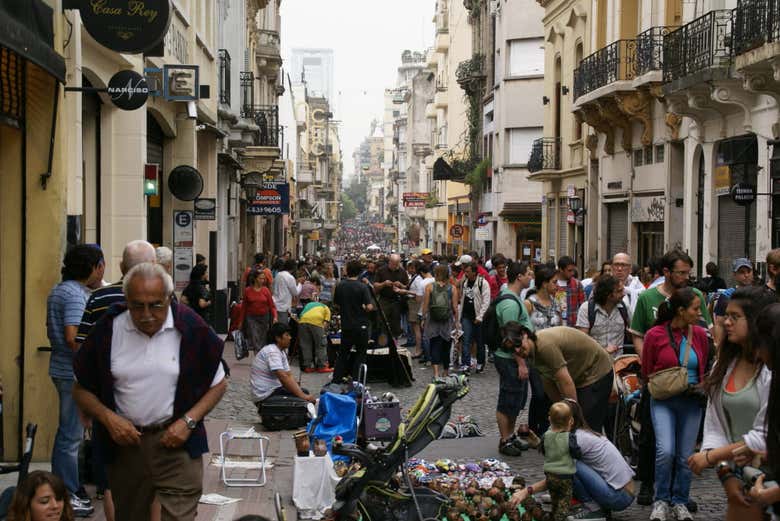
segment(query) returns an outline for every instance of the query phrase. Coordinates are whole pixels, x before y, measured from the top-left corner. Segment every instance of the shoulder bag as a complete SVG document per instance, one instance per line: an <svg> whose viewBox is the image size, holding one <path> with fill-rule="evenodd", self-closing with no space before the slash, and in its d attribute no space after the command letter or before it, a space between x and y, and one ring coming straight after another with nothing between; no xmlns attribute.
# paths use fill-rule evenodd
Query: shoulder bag
<svg viewBox="0 0 780 521"><path fill-rule="evenodd" d="M688 373L687 368L693 336L692 326L689 326L685 352L682 365L661 370L651 374L649 378L648 389L652 397L658 400L665 400L681 394L688 390ZM677 360L679 360L679 349L673 335L670 324L667 324L667 331L670 343L675 352Z"/></svg>

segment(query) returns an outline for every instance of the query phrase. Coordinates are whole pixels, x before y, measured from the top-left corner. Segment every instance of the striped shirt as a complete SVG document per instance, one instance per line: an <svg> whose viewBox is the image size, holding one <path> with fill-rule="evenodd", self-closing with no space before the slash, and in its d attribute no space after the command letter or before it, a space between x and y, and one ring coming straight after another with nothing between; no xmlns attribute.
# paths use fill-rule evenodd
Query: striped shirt
<svg viewBox="0 0 780 521"><path fill-rule="evenodd" d="M113 304L121 303L125 303L122 281L97 289L90 296L80 322L76 339L76 343L83 344L87 336L98 321Z"/></svg>
<svg viewBox="0 0 780 521"><path fill-rule="evenodd" d="M73 351L67 343L65 337L65 327L79 325L90 291L82 284L74 280L67 280L54 287L48 297L47 304L47 333L52 349L49 368L49 373L53 378L73 379Z"/></svg>
<svg viewBox="0 0 780 521"><path fill-rule="evenodd" d="M282 385L274 371L290 371L289 363L286 354L279 349L276 344L270 344L263 347L261 351L257 354L252 364L250 375L250 380L253 402L257 402L262 401L269 397L274 391Z"/></svg>

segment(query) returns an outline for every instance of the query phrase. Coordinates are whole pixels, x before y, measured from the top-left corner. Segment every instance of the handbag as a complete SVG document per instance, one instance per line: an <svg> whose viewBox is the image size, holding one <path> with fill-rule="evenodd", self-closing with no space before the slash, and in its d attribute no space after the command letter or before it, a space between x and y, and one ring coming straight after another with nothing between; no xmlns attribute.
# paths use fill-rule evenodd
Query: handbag
<svg viewBox="0 0 780 521"><path fill-rule="evenodd" d="M237 328L233 333L235 356L236 360L240 360L248 356L248 348L246 338L241 330Z"/></svg>
<svg viewBox="0 0 780 521"><path fill-rule="evenodd" d="M692 326L689 326L688 335L688 339L682 365L661 370L654 373L649 376L648 389L653 398L659 400L665 400L681 394L687 390L689 386L688 379L688 372L687 368L693 336L692 331ZM667 324L667 331L670 340L670 344L678 355L679 361L679 349L673 335L670 324Z"/></svg>

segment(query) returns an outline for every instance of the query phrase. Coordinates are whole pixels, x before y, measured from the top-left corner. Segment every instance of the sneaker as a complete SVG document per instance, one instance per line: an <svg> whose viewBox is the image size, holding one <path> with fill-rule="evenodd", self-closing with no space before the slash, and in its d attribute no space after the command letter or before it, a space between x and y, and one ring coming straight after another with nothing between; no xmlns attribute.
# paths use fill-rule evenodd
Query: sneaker
<svg viewBox="0 0 780 521"><path fill-rule="evenodd" d="M513 438L513 445L519 448L523 451L529 450L530 446L529 442L515 435Z"/></svg>
<svg viewBox="0 0 780 521"><path fill-rule="evenodd" d="M76 496L80 499L82 503L86 504L87 506L91 506L91 499L88 493L84 487L83 485L79 487L79 488L75 493Z"/></svg>
<svg viewBox="0 0 780 521"><path fill-rule="evenodd" d="M88 505L76 496L71 496L70 503L75 517L88 517L94 514L94 507Z"/></svg>
<svg viewBox="0 0 780 521"><path fill-rule="evenodd" d="M691 521L694 519L692 514L689 511L686 505L681 504L677 504L672 507L672 512L677 521Z"/></svg>
<svg viewBox="0 0 780 521"><path fill-rule="evenodd" d="M477 363L475 371L477 375L483 372L484 370L484 365L482 364L478 364Z"/></svg>
<svg viewBox="0 0 780 521"><path fill-rule="evenodd" d="M650 482L642 482L639 493L637 496L637 502L639 505L646 506L653 504L654 494L654 484Z"/></svg>
<svg viewBox="0 0 780 521"><path fill-rule="evenodd" d="M514 437L507 440L500 441L499 446L499 452L504 455L509 456L516 457L521 456L523 451L518 446L514 444Z"/></svg>
<svg viewBox="0 0 780 521"><path fill-rule="evenodd" d="M586 503L581 505L580 509L575 513L567 517L567 521L583 520L596 521L607 521L608 517L606 513L595 503Z"/></svg>
<svg viewBox="0 0 780 521"><path fill-rule="evenodd" d="M667 521L671 519L670 516L669 505L664 501L660 501L653 502L653 508L650 517L650 521Z"/></svg>

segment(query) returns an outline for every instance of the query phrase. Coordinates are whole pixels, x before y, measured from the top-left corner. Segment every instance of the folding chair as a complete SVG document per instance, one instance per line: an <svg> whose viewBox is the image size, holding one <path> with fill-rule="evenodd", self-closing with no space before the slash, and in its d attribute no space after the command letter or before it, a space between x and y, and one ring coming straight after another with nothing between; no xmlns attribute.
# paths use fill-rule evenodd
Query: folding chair
<svg viewBox="0 0 780 521"><path fill-rule="evenodd" d="M265 466L266 462L265 454L267 450L270 439L255 430L254 426L248 425L228 425L227 430L220 435L221 479L226 486L241 487L260 487L265 486L267 479ZM251 444L257 441L260 470L257 477L238 477L228 476L227 469L228 450L230 442L236 440L246 440Z"/></svg>

